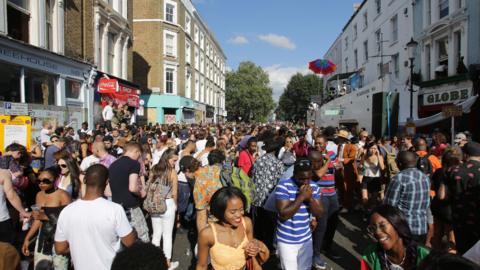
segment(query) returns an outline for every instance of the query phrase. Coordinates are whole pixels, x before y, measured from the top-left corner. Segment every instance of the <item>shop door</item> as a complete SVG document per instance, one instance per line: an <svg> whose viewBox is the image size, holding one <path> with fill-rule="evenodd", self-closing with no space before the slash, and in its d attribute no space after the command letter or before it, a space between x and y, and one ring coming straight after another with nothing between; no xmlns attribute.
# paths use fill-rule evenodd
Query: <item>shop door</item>
<svg viewBox="0 0 480 270"><path fill-rule="evenodd" d="M152 123L152 125L155 125L157 122L157 109L155 108L145 108L146 118L148 123Z"/></svg>

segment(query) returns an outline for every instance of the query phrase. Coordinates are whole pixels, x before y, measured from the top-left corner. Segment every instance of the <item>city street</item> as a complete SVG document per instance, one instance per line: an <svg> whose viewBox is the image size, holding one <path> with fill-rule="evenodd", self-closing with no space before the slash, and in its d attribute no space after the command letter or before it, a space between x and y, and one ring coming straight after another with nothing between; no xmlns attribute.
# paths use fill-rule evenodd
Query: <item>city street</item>
<svg viewBox="0 0 480 270"><path fill-rule="evenodd" d="M359 265L361 254L368 244L372 243L368 236L363 232L365 231L361 214L358 212L355 213L340 215L340 220L335 237L334 249L343 257L340 260L334 261L326 257L324 257L327 264L327 270L336 269L357 269ZM192 257L192 252L188 252L188 247L187 234L183 233L184 234L177 234L176 240L174 244L173 255L173 261L178 260L180 263L179 269L185 270L190 269L195 269L195 265L191 265ZM275 266L276 260L270 260L270 262L262 268L265 270L270 270L281 269Z"/></svg>

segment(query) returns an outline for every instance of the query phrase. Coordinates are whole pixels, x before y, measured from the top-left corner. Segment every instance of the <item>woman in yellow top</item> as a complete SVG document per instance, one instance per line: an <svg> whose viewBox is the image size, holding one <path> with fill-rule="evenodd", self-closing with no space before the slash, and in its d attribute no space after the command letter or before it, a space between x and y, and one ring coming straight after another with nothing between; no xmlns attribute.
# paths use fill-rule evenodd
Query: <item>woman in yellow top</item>
<svg viewBox="0 0 480 270"><path fill-rule="evenodd" d="M208 267L208 257L210 254L211 264L214 270L242 270L249 264L248 269L261 269L260 265L267 261L269 257L269 250L263 243L253 238L253 229L251 220L247 217L244 217L246 203L246 199L241 190L235 187L225 187L218 190L212 197L210 204L210 210L217 220L216 222L212 222L200 232L198 241L199 249L196 270L206 270Z"/></svg>

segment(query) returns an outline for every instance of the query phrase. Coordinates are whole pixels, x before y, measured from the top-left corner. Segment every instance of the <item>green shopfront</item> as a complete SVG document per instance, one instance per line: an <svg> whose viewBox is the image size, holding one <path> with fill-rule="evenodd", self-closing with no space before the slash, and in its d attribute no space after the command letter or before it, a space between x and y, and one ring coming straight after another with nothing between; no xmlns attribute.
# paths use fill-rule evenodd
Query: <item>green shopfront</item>
<svg viewBox="0 0 480 270"><path fill-rule="evenodd" d="M193 100L178 96L153 94L149 95L142 95L140 99L144 101L144 105L143 123L151 123L153 124L158 123L163 124L184 123L188 124L195 123L195 103Z"/></svg>

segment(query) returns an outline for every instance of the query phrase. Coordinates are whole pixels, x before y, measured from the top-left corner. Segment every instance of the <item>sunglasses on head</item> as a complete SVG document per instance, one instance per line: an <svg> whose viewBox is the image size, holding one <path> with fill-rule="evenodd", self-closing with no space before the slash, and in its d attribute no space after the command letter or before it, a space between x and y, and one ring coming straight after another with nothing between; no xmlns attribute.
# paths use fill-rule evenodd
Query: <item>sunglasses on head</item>
<svg viewBox="0 0 480 270"><path fill-rule="evenodd" d="M38 179L37 183L38 182L40 184L52 184L53 182L53 180L46 178L42 179Z"/></svg>

